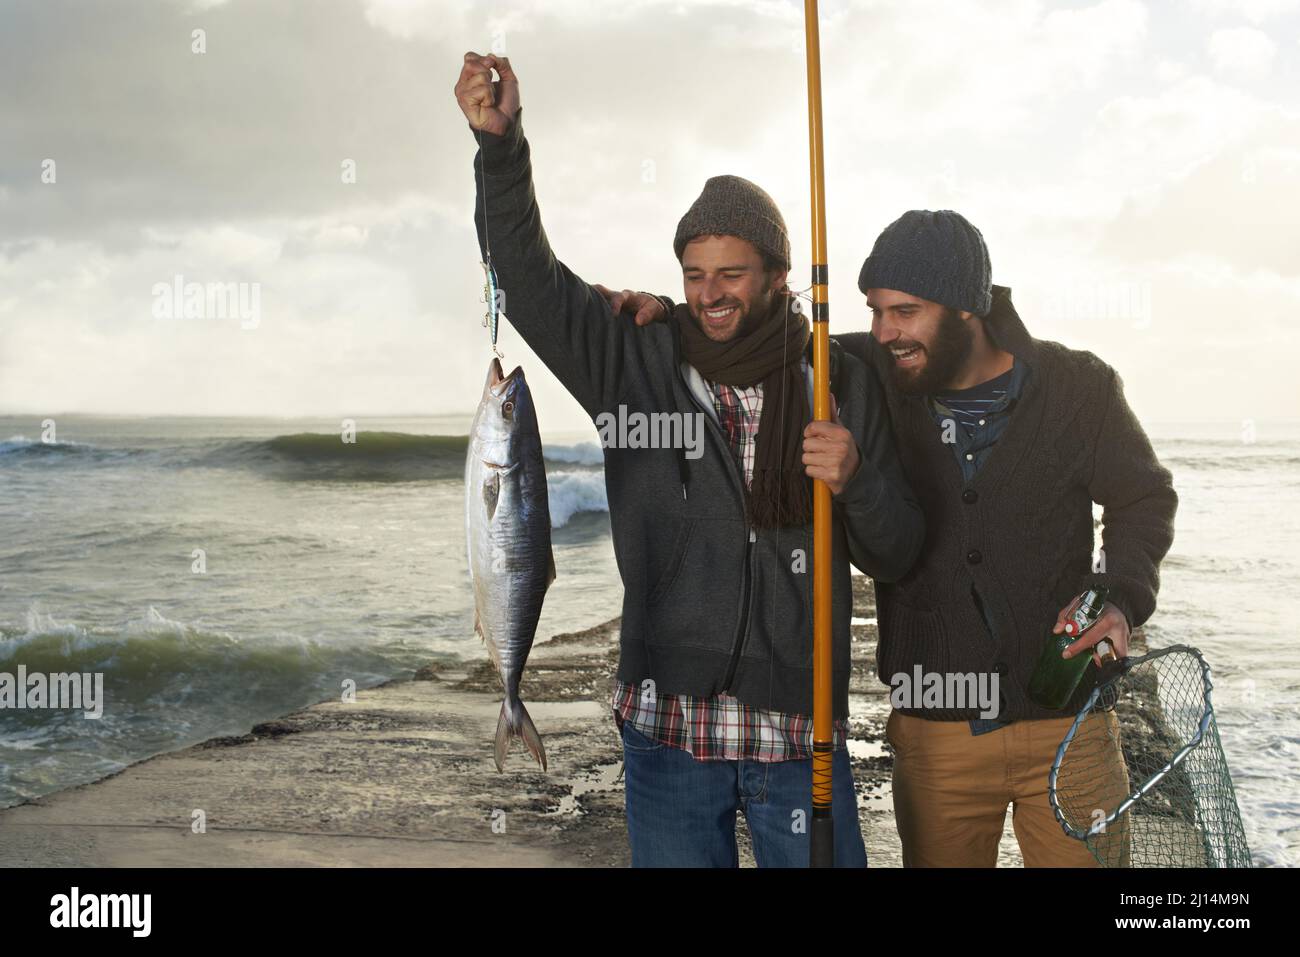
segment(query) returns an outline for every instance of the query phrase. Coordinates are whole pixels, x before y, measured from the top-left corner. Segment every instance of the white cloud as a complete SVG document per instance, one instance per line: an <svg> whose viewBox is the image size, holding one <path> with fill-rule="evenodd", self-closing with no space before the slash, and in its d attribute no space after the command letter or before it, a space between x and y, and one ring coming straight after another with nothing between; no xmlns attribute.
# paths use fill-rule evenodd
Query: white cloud
<svg viewBox="0 0 1300 957"><path fill-rule="evenodd" d="M231 0L168 0L169 4L170 2L183 7L186 12L202 12L222 6L226 5Z"/></svg>
<svg viewBox="0 0 1300 957"><path fill-rule="evenodd" d="M544 5L533 0L497 0L489 5L468 0L362 0L367 22L401 39L440 39L454 33L466 33L470 48L482 53L511 54L510 36L539 30L549 21L576 23L587 29L603 23L613 37L621 26L652 19L658 23L687 23L695 33L736 34L732 25L736 13L752 13L761 34L764 22L777 21L802 26L802 11L796 5L778 0L621 0L617 3L603 3L590 0L549 0ZM634 30L627 42L631 49L645 33ZM641 44L642 51L650 50L649 44ZM750 38L736 36L743 42Z"/></svg>
<svg viewBox="0 0 1300 957"><path fill-rule="evenodd" d="M853 115L877 145L905 132L910 143L919 138L965 143L964 147L1033 125L1041 129L1055 121L1064 95L1096 88L1126 66L1137 62L1146 44L1148 20L1146 7L1135 0L1103 0L1088 7L1052 10L1036 0L1016 0L1001 5L995 18L980 4L922 0L889 8L855 6L822 35L827 102L853 95Z"/></svg>
<svg viewBox="0 0 1300 957"><path fill-rule="evenodd" d="M1239 142L1230 142L1182 175L1168 178L1140 194L1109 224L1102 248L1112 259L1133 263L1150 263L1192 255L1216 259L1242 273L1271 272L1284 277L1300 278L1300 246L1287 238L1300 218L1300 118L1273 113L1248 137Z"/></svg>
<svg viewBox="0 0 1300 957"><path fill-rule="evenodd" d="M541 214L557 255L584 279L680 294L680 273L669 243L677 220L709 175L730 171L758 181L780 204L791 232L797 281L808 273L806 104L800 5L766 0L630 0L626 3L327 0L314 5L313 43L296 42L286 0L226 3L220 11L238 43L215 43L205 61L172 49L176 23L152 9L122 25L113 15L86 26L103 40L89 49L58 27L59 0L50 0L49 28L19 41L0 32L0 124L24 152L61 156L57 191L0 172L0 407L269 414L472 408L487 357L473 221L472 140L450 95L462 52L504 42L521 76ZM1298 355L1281 319L1300 311L1293 239L1300 154L1294 91L1282 82L1240 89L1208 68L1205 20L1170 30L1171 7L1126 0L1004 0L993 17L986 2L827 0L821 13L834 329L861 329L867 321L853 281L877 231L907 208L958 208L986 233L997 280L1023 291L1030 331L1094 349L1125 373L1135 406L1161 415L1186 400L1159 377L1175 350L1191 381L1214 370L1237 382L1246 403L1286 397L1188 344L1213 341L1234 301L1243 302L1278 368ZM216 325L168 326L142 318L151 285L179 273L196 280L261 282L265 320L256 332ZM1081 324L1040 305L1062 288L1152 288L1151 329ZM550 429L584 428L586 417L509 328L501 330L508 361L524 363ZM1261 60L1219 40L1231 77ZM357 159L358 185L339 185L340 159ZM76 140L64 133L89 90L106 105L76 113ZM185 79L164 89L147 81L161 70ZM1282 24L1274 19L1259 31L1281 43Z"/></svg>
<svg viewBox="0 0 1300 957"><path fill-rule="evenodd" d="M1183 79L1188 73L1188 68L1186 64L1173 60L1163 59L1157 63L1156 72L1156 77L1159 82L1167 84Z"/></svg>
<svg viewBox="0 0 1300 957"><path fill-rule="evenodd" d="M1207 40L1207 49L1217 72L1234 77L1253 78L1264 76L1270 71L1277 48L1275 42L1265 33L1257 29L1244 27L1216 30Z"/></svg>
<svg viewBox="0 0 1300 957"><path fill-rule="evenodd" d="M1244 16L1253 23L1261 23L1267 20L1293 13L1300 9L1300 0L1195 0L1195 5L1203 11L1216 16Z"/></svg>
<svg viewBox="0 0 1300 957"><path fill-rule="evenodd" d="M1083 164L1100 178L1131 191L1141 191L1183 175L1220 150L1240 143L1280 111L1275 105L1203 76L1189 76L1148 95L1122 94L1114 97L1098 108L1095 135L1091 139Z"/></svg>
<svg viewBox="0 0 1300 957"><path fill-rule="evenodd" d="M461 32L473 8L472 0L364 0L364 10L366 19L370 24L404 40L419 36L434 36L439 28L449 32Z"/></svg>

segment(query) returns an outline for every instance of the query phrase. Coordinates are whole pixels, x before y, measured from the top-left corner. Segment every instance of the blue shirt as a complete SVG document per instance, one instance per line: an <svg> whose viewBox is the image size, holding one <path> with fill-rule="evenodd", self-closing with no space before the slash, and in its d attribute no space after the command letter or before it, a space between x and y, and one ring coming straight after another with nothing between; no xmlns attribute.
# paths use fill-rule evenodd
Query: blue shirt
<svg viewBox="0 0 1300 957"><path fill-rule="evenodd" d="M928 399L932 415L942 431L941 437L952 445L965 482L970 482L1009 423L1010 415L1030 374L1029 368L1025 363L1016 361L1011 370L993 379L969 389L933 395Z"/></svg>
<svg viewBox="0 0 1300 957"><path fill-rule="evenodd" d="M1011 413L1030 375L1030 368L1022 361L1013 361L1013 367L1005 373L971 388L936 394L928 397L927 402L933 417L941 430L941 438L952 447L965 482L970 483L1009 424ZM969 723L973 735L991 732L1013 722L994 719L973 719ZM980 610L992 636L996 637L994 626L981 600Z"/></svg>

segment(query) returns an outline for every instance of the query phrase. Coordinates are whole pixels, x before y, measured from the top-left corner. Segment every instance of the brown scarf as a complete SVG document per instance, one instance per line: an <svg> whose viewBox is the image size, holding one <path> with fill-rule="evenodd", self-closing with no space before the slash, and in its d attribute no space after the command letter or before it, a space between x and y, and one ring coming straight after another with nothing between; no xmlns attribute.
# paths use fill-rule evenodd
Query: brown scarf
<svg viewBox="0 0 1300 957"><path fill-rule="evenodd" d="M807 318L793 310L794 297L783 291L774 295L772 308L763 322L748 334L720 343L708 338L693 319L686 303L677 305L672 316L679 329L685 359L706 379L737 387L751 387L761 381L763 392L752 479L746 502L747 518L755 528L810 524L813 492L802 463L802 434L809 412L800 362L812 333Z"/></svg>

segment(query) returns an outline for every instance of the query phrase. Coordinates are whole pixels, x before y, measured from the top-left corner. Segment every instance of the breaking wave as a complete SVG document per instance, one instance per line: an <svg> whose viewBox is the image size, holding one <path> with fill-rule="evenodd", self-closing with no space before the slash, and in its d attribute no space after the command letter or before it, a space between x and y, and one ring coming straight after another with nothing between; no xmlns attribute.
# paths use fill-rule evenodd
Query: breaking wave
<svg viewBox="0 0 1300 957"><path fill-rule="evenodd" d="M552 526L556 528L565 526L576 513L587 511L608 511L608 503L603 472L562 472L548 474L548 497Z"/></svg>
<svg viewBox="0 0 1300 957"><path fill-rule="evenodd" d="M381 482L434 481L461 477L468 443L468 435L424 435L394 432L360 432L348 443L339 434L294 433L261 440L215 441L157 448L103 447L76 443L47 443L17 435L0 442L0 467L82 467L148 460L150 464L165 468L225 468L249 470L283 481L332 481ZM544 456L552 467L601 468L604 453L595 442L544 447ZM581 501L593 501L590 492Z"/></svg>

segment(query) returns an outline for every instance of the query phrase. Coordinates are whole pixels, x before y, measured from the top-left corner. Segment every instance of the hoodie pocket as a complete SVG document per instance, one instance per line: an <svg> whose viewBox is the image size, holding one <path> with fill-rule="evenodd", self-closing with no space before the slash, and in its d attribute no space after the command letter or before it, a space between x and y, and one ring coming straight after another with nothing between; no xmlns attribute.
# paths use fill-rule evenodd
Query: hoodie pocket
<svg viewBox="0 0 1300 957"><path fill-rule="evenodd" d="M646 602L648 607L657 604L671 588L679 575L697 523L692 520L685 520L680 523L669 560L647 596Z"/></svg>
<svg viewBox="0 0 1300 957"><path fill-rule="evenodd" d="M676 536L671 556L646 598L645 605L650 635L646 640L659 645L689 645L722 653L730 653L736 625L735 611L740 600L742 565L734 543L738 523L724 523L697 519L684 521Z"/></svg>
<svg viewBox="0 0 1300 957"><path fill-rule="evenodd" d="M812 659L812 581L813 543L810 535L804 529L784 528L776 532L765 533L765 547L755 573L753 614L763 633L755 644L754 651L772 655L777 663L787 667L810 668Z"/></svg>

